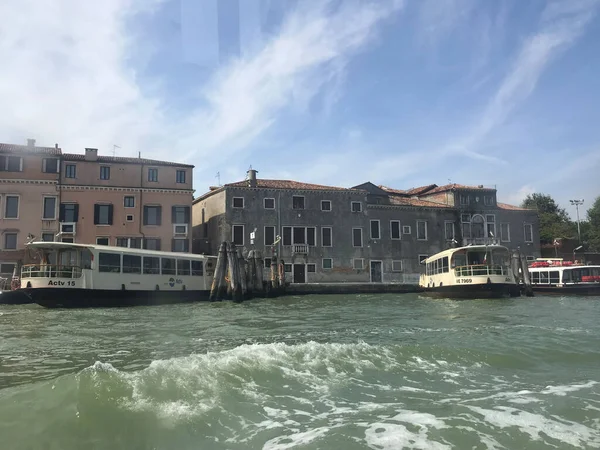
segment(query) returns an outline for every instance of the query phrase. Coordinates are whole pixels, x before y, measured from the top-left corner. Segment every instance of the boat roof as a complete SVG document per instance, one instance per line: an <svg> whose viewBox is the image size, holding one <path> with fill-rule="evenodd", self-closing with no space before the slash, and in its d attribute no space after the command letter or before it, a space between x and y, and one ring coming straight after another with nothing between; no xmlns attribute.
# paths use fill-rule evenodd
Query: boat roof
<svg viewBox="0 0 600 450"><path fill-rule="evenodd" d="M460 247L447 249L443 251L437 253L420 262L425 263L433 261L445 256L449 256L455 253L462 251L483 251L498 250L500 249L508 251L510 250L506 247L498 244L492 244L488 245L483 244L479 245L471 245Z"/></svg>
<svg viewBox="0 0 600 450"><path fill-rule="evenodd" d="M62 248L77 248L82 249L84 248L100 252L137 254L151 256L156 256L180 258L195 259L212 258L216 258L216 256L190 253L174 252L152 250L133 248L92 244L84 244L60 242L38 241L27 243L26 247L37 249L41 249L56 250Z"/></svg>

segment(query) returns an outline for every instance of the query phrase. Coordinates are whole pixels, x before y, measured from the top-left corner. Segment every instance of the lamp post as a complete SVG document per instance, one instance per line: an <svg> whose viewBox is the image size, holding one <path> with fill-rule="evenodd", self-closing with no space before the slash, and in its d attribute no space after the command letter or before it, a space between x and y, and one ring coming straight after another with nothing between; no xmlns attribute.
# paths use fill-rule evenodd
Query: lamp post
<svg viewBox="0 0 600 450"><path fill-rule="evenodd" d="M576 206L577 216L577 222L578 238L580 246L581 246L582 242L581 240L580 225L579 211L578 207L584 203L584 199L576 199L574 200L570 200L571 205L572 205Z"/></svg>
<svg viewBox="0 0 600 450"><path fill-rule="evenodd" d="M573 250L573 262L575 262L575 255L576 251L581 250L583 246L581 245L579 246Z"/></svg>

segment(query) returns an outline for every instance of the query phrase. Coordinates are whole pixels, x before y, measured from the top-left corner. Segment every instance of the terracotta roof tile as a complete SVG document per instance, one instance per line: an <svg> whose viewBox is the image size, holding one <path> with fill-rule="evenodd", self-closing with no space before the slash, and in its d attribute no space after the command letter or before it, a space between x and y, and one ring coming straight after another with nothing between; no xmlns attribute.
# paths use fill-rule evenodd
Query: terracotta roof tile
<svg viewBox="0 0 600 450"><path fill-rule="evenodd" d="M302 190L326 190L358 192L362 192L362 190L313 184L300 182L289 180L279 180L257 179L257 188L283 189ZM226 184L227 187L249 187L247 180Z"/></svg>
<svg viewBox="0 0 600 450"><path fill-rule="evenodd" d="M0 153L19 153L38 154L55 155L57 156L61 155L61 149L54 147L43 147L22 145L8 144L4 143L0 143Z"/></svg>
<svg viewBox="0 0 600 450"><path fill-rule="evenodd" d="M444 204L420 199L401 197L395 197L390 197L390 202L392 205L403 206L424 207L433 208L452 208L452 206Z"/></svg>
<svg viewBox="0 0 600 450"><path fill-rule="evenodd" d="M432 189L437 188L437 184L429 184L431 185L427 185L409 189L405 191L406 194L410 196L415 196L422 195L426 193L429 193Z"/></svg>
<svg viewBox="0 0 600 450"><path fill-rule="evenodd" d="M385 191L391 194L404 195L406 195L406 191L404 190L395 189L382 185L377 186L384 191Z"/></svg>
<svg viewBox="0 0 600 450"><path fill-rule="evenodd" d="M476 190L491 191L495 191L495 188L485 187L481 185L479 186L472 186L453 183L445 185L441 186L438 186L423 193L428 195L431 194L448 191L455 189L462 190ZM421 194L415 194L418 195L423 195Z"/></svg>
<svg viewBox="0 0 600 450"><path fill-rule="evenodd" d="M105 163L114 163L137 164L157 165L166 166L189 167L193 168L195 166L191 165L166 161L155 160L142 158L128 157L101 156L99 155L95 161ZM67 161L85 161L85 155L81 154L73 154L65 153L62 158Z"/></svg>
<svg viewBox="0 0 600 450"><path fill-rule="evenodd" d="M521 211L535 211L534 209L524 208L519 207L503 203L497 202L497 207L500 209L508 210Z"/></svg>

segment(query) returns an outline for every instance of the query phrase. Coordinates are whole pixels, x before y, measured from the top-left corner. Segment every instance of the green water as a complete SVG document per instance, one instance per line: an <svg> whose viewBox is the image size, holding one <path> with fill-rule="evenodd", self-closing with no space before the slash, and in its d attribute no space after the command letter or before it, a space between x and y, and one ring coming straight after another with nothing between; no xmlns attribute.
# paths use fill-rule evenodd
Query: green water
<svg viewBox="0 0 600 450"><path fill-rule="evenodd" d="M253 301L242 304L222 303L117 309L49 310L33 305L0 307L0 449L334 449L543 449L600 448L600 298L552 297L463 301L437 300L411 295L317 296Z"/></svg>

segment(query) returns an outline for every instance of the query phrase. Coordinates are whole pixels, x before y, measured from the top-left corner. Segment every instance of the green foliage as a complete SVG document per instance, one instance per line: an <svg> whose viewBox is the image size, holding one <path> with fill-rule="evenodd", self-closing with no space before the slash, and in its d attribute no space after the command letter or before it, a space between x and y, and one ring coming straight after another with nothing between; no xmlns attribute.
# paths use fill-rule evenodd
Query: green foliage
<svg viewBox="0 0 600 450"><path fill-rule="evenodd" d="M521 205L521 207L533 209L537 210L539 215L540 237L541 244L551 244L557 238L577 238L577 229L576 224L571 221L565 209L560 207L551 196L540 193L535 193L527 196Z"/></svg>
<svg viewBox="0 0 600 450"><path fill-rule="evenodd" d="M582 238L587 243L590 250L596 251L600 252L600 197L597 197L587 212L587 221L585 234L582 227Z"/></svg>

